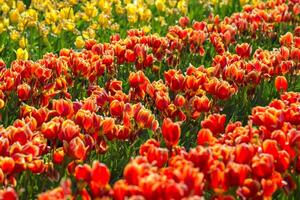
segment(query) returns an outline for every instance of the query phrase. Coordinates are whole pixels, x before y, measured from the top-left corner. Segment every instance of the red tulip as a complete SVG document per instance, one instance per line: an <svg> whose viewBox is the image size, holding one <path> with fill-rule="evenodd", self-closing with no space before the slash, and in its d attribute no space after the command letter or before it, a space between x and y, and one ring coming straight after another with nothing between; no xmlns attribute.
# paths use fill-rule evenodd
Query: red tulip
<svg viewBox="0 0 300 200"><path fill-rule="evenodd" d="M0 159L0 164L2 171L6 174L10 174L12 171L13 173L13 171L15 167L15 161L10 157L4 157Z"/></svg>
<svg viewBox="0 0 300 200"><path fill-rule="evenodd" d="M98 183L97 184L104 186L109 183L110 177L110 173L108 168L103 164L98 162L99 161L94 161L93 164L91 173L93 182L94 181Z"/></svg>
<svg viewBox="0 0 300 200"><path fill-rule="evenodd" d="M80 181L80 180L88 182L90 180L91 176L91 167L89 165L85 164L83 165L79 165L75 167L74 175L76 179L76 180Z"/></svg>
<svg viewBox="0 0 300 200"><path fill-rule="evenodd" d="M275 87L278 92L285 91L287 91L288 85L288 83L285 77L283 76L277 76L275 80Z"/></svg>
<svg viewBox="0 0 300 200"><path fill-rule="evenodd" d="M252 166L251 164L252 170L254 175L260 178L267 178L271 176L274 170L274 159L272 155L266 154L259 154L261 155L254 156L252 160Z"/></svg>
<svg viewBox="0 0 300 200"><path fill-rule="evenodd" d="M249 58L252 50L251 46L247 43L241 43L243 44L238 44L236 47L236 53L243 58Z"/></svg>
<svg viewBox="0 0 300 200"><path fill-rule="evenodd" d="M64 152L63 148L61 147L59 148L58 148L54 151L53 156L53 162L56 164L61 164L63 162L65 153Z"/></svg>
<svg viewBox="0 0 300 200"><path fill-rule="evenodd" d="M169 118L165 118L162 125L162 133L165 141L167 145L167 146L171 147L172 146L176 146L178 144L180 137L181 132L180 125L177 123L171 122L173 121Z"/></svg>
<svg viewBox="0 0 300 200"><path fill-rule="evenodd" d="M7 189L1 190L0 191L0 199L7 200L18 200L18 196L16 192L13 188L9 187Z"/></svg>
<svg viewBox="0 0 300 200"><path fill-rule="evenodd" d="M19 99L23 101L28 100L30 96L31 88L28 84L25 83L20 85L17 88L17 92Z"/></svg>
<svg viewBox="0 0 300 200"><path fill-rule="evenodd" d="M179 23L180 26L184 28L184 27L188 26L188 25L190 22L189 18L186 16L180 18L178 23Z"/></svg>
<svg viewBox="0 0 300 200"><path fill-rule="evenodd" d="M110 113L112 116L121 117L123 113L124 106L124 102L119 101L117 100L113 100L110 104Z"/></svg>
<svg viewBox="0 0 300 200"><path fill-rule="evenodd" d="M225 115L215 114L211 114L213 115L209 115L208 118L207 118L201 122L201 124L202 128L206 128L210 129L215 136L218 134L223 133L225 129L226 116Z"/></svg>

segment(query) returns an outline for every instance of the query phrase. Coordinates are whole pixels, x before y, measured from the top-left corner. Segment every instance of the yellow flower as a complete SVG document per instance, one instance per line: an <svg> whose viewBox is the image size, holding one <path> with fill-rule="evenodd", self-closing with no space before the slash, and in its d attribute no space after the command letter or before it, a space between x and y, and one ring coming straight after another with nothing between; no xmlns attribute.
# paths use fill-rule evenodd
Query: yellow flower
<svg viewBox="0 0 300 200"><path fill-rule="evenodd" d="M143 10L145 9L141 8L137 11L139 11L140 19L143 21L149 21L151 19L152 15L152 13L150 9Z"/></svg>
<svg viewBox="0 0 300 200"><path fill-rule="evenodd" d="M131 3L129 3L129 5L128 3L126 7L127 13L127 15L135 15L137 11L137 9L136 5L135 5Z"/></svg>
<svg viewBox="0 0 300 200"><path fill-rule="evenodd" d="M98 18L98 22L101 27L103 28L107 28L109 24L109 21L108 16L103 13L101 13Z"/></svg>
<svg viewBox="0 0 300 200"><path fill-rule="evenodd" d="M151 30L151 26L143 26L142 29L145 33L149 33Z"/></svg>
<svg viewBox="0 0 300 200"><path fill-rule="evenodd" d="M10 24L9 20L10 19L6 18L4 19L3 20L3 25L7 28Z"/></svg>
<svg viewBox="0 0 300 200"><path fill-rule="evenodd" d="M115 10L118 15L120 15L124 14L125 10L121 4L116 4Z"/></svg>
<svg viewBox="0 0 300 200"><path fill-rule="evenodd" d="M247 4L248 2L249 4L249 0L240 0L240 4L243 5Z"/></svg>
<svg viewBox="0 0 300 200"><path fill-rule="evenodd" d="M158 16L160 17L156 18L157 22L158 20L160 24L160 26L164 26L167 25L165 18L163 16Z"/></svg>
<svg viewBox="0 0 300 200"><path fill-rule="evenodd" d="M84 31L82 33L83 38L86 39L94 39L96 35L95 30L91 27L88 28Z"/></svg>
<svg viewBox="0 0 300 200"><path fill-rule="evenodd" d="M19 46L24 49L27 45L28 43L28 41L24 36L20 38L22 39L19 40Z"/></svg>
<svg viewBox="0 0 300 200"><path fill-rule="evenodd" d="M138 20L138 16L135 14L131 15L127 15L129 16L127 18L129 22L133 24L137 22Z"/></svg>
<svg viewBox="0 0 300 200"><path fill-rule="evenodd" d="M14 9L10 11L9 16L11 22L14 23L18 23L18 22L20 18L20 14L18 10L16 9Z"/></svg>
<svg viewBox="0 0 300 200"><path fill-rule="evenodd" d="M64 9L63 7L60 11L59 16L60 19L67 19L74 20L74 11L72 7L66 7Z"/></svg>
<svg viewBox="0 0 300 200"><path fill-rule="evenodd" d="M120 27L120 25L116 23L114 23L113 25L112 23L111 30L115 31L119 31Z"/></svg>
<svg viewBox="0 0 300 200"><path fill-rule="evenodd" d="M54 24L52 24L51 29L53 34L58 35L60 34L62 30L61 27L62 26L57 26Z"/></svg>
<svg viewBox="0 0 300 200"><path fill-rule="evenodd" d="M26 7L24 3L22 2L24 1L17 1L17 6L16 7L19 11L20 13L25 11L26 9Z"/></svg>
<svg viewBox="0 0 300 200"><path fill-rule="evenodd" d="M145 0L146 4L149 5L154 5L154 0Z"/></svg>
<svg viewBox="0 0 300 200"><path fill-rule="evenodd" d="M18 40L20 36L20 33L18 31L14 30L10 33L10 38L14 41Z"/></svg>
<svg viewBox="0 0 300 200"><path fill-rule="evenodd" d="M69 3L73 5L76 5L78 2L78 0L69 0Z"/></svg>
<svg viewBox="0 0 300 200"><path fill-rule="evenodd" d="M172 8L174 8L176 6L177 2L176 0L168 0L168 5Z"/></svg>
<svg viewBox="0 0 300 200"><path fill-rule="evenodd" d="M4 24L1 22L0 23L0 33L3 33L5 30Z"/></svg>
<svg viewBox="0 0 300 200"><path fill-rule="evenodd" d="M108 14L106 15L111 15L111 9L112 7L110 3L105 3L103 9L102 8L103 13Z"/></svg>
<svg viewBox="0 0 300 200"><path fill-rule="evenodd" d="M48 24L54 23L56 22L58 18L58 14L56 10L50 10L50 11L45 13L45 22Z"/></svg>
<svg viewBox="0 0 300 200"><path fill-rule="evenodd" d="M160 11L162 12L165 11L166 7L165 2L165 0L156 0L155 3L156 8Z"/></svg>
<svg viewBox="0 0 300 200"><path fill-rule="evenodd" d="M96 15L97 17L98 11L91 3L87 3L86 6L83 7L83 9L85 13L89 18L91 20L92 17L93 19Z"/></svg>
<svg viewBox="0 0 300 200"><path fill-rule="evenodd" d="M3 3L1 7L2 12L5 14L9 12L10 8L7 4L8 3Z"/></svg>
<svg viewBox="0 0 300 200"><path fill-rule="evenodd" d="M76 48L78 49L82 49L85 45L85 41L84 41L82 36L77 36L74 45L75 43Z"/></svg>
<svg viewBox="0 0 300 200"><path fill-rule="evenodd" d="M180 11L182 14L186 15L187 13L188 6L186 1L184 0L182 0L178 2L177 7Z"/></svg>
<svg viewBox="0 0 300 200"><path fill-rule="evenodd" d="M28 53L26 49L18 48L16 52L17 61L18 60L28 60L29 57Z"/></svg>

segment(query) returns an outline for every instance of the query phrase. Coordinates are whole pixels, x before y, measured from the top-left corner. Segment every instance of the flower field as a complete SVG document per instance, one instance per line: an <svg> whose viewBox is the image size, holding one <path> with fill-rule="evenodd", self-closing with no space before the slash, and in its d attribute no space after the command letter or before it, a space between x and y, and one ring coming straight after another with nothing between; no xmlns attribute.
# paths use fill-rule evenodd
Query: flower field
<svg viewBox="0 0 300 200"><path fill-rule="evenodd" d="M211 0L207 1L197 0L63 0L0 0L0 200L54 200L75 199L90 200L94 199L167 200L179 199L192 200L269 200L300 200L300 0Z"/></svg>

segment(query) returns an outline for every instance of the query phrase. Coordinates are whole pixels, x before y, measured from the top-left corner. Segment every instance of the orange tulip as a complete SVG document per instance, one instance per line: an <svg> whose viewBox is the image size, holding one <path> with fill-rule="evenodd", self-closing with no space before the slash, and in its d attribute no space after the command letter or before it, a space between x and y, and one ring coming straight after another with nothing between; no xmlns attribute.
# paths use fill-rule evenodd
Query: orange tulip
<svg viewBox="0 0 300 200"><path fill-rule="evenodd" d="M69 101L62 99L58 99L60 100L53 100L53 109L57 111L59 115L64 117L71 116L73 113L73 106L71 101Z"/></svg>
<svg viewBox="0 0 300 200"><path fill-rule="evenodd" d="M214 143L216 140L216 138L214 138L212 132L211 133L210 129L202 128L204 129L202 129L198 132L197 139L197 144L200 145L210 145L214 144Z"/></svg>
<svg viewBox="0 0 300 200"><path fill-rule="evenodd" d="M124 107L124 102L116 100L113 100L110 104L110 113L112 116L121 117L123 113Z"/></svg>
<svg viewBox="0 0 300 200"><path fill-rule="evenodd" d="M61 140L71 141L69 140L71 140L80 134L80 130L79 126L75 124L72 120L66 120L64 121L63 121L61 126L61 130L58 134L58 138Z"/></svg>
<svg viewBox="0 0 300 200"><path fill-rule="evenodd" d="M45 138L50 139L54 139L56 138L58 133L59 133L61 125L60 123L53 120L50 121L46 123L43 123L41 130L41 131Z"/></svg>
<svg viewBox="0 0 300 200"><path fill-rule="evenodd" d="M76 137L72 139L69 144L68 151L68 152L73 158L81 160L84 160L86 156L87 150L87 148L84 143L80 137Z"/></svg>

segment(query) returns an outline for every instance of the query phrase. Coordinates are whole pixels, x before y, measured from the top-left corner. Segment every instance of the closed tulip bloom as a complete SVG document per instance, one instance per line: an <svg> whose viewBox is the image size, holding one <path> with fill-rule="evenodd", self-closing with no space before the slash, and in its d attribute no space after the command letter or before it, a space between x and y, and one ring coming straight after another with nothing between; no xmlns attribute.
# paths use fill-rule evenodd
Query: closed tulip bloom
<svg viewBox="0 0 300 200"><path fill-rule="evenodd" d="M283 76L277 76L275 80L275 87L278 92L285 91L287 91L288 87L288 83L285 77Z"/></svg>
<svg viewBox="0 0 300 200"><path fill-rule="evenodd" d="M165 118L167 119L164 119L162 127L162 133L165 141L168 147L176 146L178 143L180 138L181 132L180 125L177 123L171 122L173 121L169 118Z"/></svg>
<svg viewBox="0 0 300 200"><path fill-rule="evenodd" d="M25 83L20 85L17 88L17 92L19 99L23 101L28 100L30 96L31 88L28 84Z"/></svg>

